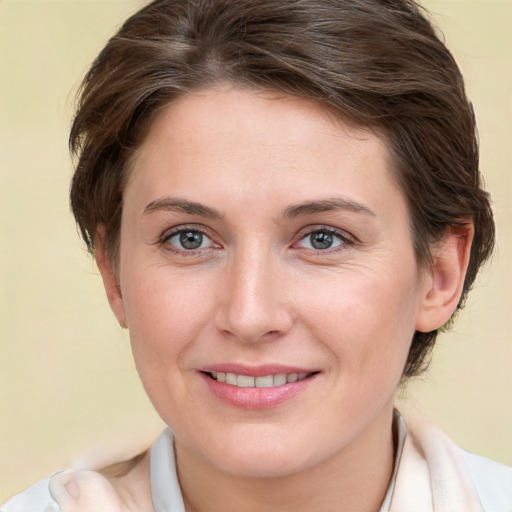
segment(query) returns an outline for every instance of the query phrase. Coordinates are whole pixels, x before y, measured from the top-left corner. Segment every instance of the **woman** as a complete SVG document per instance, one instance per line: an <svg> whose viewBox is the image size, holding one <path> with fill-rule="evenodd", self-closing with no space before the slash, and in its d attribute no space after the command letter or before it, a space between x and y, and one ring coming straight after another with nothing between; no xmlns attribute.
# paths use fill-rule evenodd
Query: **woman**
<svg viewBox="0 0 512 512"><path fill-rule="evenodd" d="M393 405L399 384L423 370L438 333L464 301L479 269L493 250L494 228L487 194L481 189L474 118L457 65L417 5L407 1L159 1L153 2L130 18L98 57L84 81L70 141L78 160L71 192L72 208L86 243L96 259L114 315L129 330L135 361L149 398L168 427L148 453L100 471L61 471L11 500L1 510L112 511L384 510L508 510L512 508L512 470L491 461L467 454L435 429L408 429Z"/></svg>

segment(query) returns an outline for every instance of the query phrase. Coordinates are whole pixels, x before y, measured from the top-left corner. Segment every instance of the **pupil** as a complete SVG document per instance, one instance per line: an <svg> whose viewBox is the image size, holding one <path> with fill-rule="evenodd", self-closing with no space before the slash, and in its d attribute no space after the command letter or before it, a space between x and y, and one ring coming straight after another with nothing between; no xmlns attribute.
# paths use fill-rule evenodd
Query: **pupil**
<svg viewBox="0 0 512 512"><path fill-rule="evenodd" d="M198 232L191 231L187 232L182 232L180 235L180 242L185 249L191 249L191 250L199 248L201 246L203 237L202 233Z"/></svg>
<svg viewBox="0 0 512 512"><path fill-rule="evenodd" d="M333 240L332 235L328 233L324 232L318 232L311 235L311 245L316 249L326 249L332 246Z"/></svg>

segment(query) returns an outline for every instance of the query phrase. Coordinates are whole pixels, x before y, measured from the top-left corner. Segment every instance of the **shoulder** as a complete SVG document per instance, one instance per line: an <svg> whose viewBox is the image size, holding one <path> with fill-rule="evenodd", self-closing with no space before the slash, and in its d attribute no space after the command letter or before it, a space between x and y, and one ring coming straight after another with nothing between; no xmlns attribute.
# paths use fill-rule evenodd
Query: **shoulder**
<svg viewBox="0 0 512 512"><path fill-rule="evenodd" d="M82 470L78 471L72 470L64 470L56 473L32 486L26 490L16 495L0 507L0 512L99 512L122 512L121 504L118 494L108 480L97 472Z"/></svg>
<svg viewBox="0 0 512 512"><path fill-rule="evenodd" d="M432 510L494 512L512 512L512 468L486 458L466 452L438 428L422 423L413 422L407 428L396 479L391 510L417 510L421 507L426 510Z"/></svg>
<svg viewBox="0 0 512 512"><path fill-rule="evenodd" d="M461 454L463 458L474 483L484 510L492 512L499 511L512 511L512 467L510 467L484 457L461 450Z"/></svg>
<svg viewBox="0 0 512 512"><path fill-rule="evenodd" d="M8 501L2 505L0 505L0 512L26 512L30 511L35 512L61 512L57 503L50 494L49 485L52 476L38 482L22 492L14 496Z"/></svg>

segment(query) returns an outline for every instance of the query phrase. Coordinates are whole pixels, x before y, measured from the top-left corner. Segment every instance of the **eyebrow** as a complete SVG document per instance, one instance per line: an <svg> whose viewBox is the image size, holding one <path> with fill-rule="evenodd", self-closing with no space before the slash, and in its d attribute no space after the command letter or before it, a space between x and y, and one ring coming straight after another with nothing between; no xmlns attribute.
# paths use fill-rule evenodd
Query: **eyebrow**
<svg viewBox="0 0 512 512"><path fill-rule="evenodd" d="M144 215L157 211L176 211L192 215L220 219L224 217L223 213L215 209L196 202L184 199L166 196L155 200L148 203L144 209L143 214Z"/></svg>
<svg viewBox="0 0 512 512"><path fill-rule="evenodd" d="M356 201L345 198L333 198L323 200L309 201L287 207L283 213L282 218L294 218L313 214L323 212L338 210L344 210L369 216L376 217L376 214L366 206ZM184 199L166 196L155 200L148 203L144 209L143 214L144 215L157 211L177 211L192 215L220 219L224 218L224 214L218 210L199 203Z"/></svg>
<svg viewBox="0 0 512 512"><path fill-rule="evenodd" d="M283 215L283 218L294 218L313 214L323 212L338 210L344 210L360 214L376 217L376 214L366 206L356 201L345 198L333 198L329 199L314 201L310 201L290 206L286 209Z"/></svg>

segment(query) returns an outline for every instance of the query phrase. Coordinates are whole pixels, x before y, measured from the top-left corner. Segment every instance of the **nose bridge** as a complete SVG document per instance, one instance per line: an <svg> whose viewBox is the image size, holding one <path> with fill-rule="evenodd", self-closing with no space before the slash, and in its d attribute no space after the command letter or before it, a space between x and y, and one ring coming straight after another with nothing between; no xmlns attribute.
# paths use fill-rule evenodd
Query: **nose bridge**
<svg viewBox="0 0 512 512"><path fill-rule="evenodd" d="M228 286L219 316L218 326L220 330L230 333L240 340L246 342L252 342L257 341L271 334L275 336L286 331L291 326L291 317L283 301L283 293L278 277L278 263L269 246L264 241L254 241L246 243L237 250L230 265L228 278L226 284Z"/></svg>

